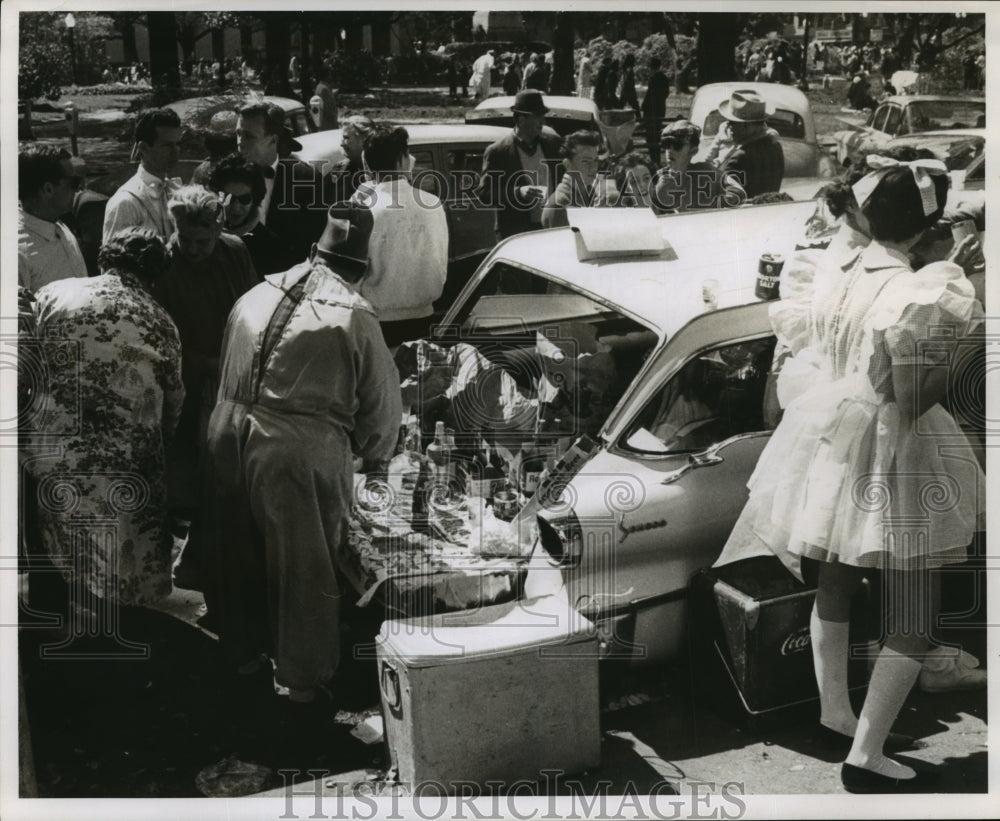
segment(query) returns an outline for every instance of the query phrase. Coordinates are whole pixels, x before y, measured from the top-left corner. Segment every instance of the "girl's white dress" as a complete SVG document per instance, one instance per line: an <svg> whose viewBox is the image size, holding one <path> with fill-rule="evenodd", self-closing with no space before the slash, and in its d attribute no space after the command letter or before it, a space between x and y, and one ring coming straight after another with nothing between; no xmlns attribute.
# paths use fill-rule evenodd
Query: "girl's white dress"
<svg viewBox="0 0 1000 821"><path fill-rule="evenodd" d="M782 280L782 299L772 306L771 319L780 344L792 352L778 376L777 391L784 413L748 483L750 497L716 565L771 550L798 576L801 556L865 567L908 569L963 561L974 532L981 526L985 477L961 429L939 403L912 424L904 424L893 396L892 365L920 367L949 361L970 325L982 319L982 308L959 266L942 261L912 272L905 255L874 241L845 268L839 255L807 250L790 260Z"/></svg>

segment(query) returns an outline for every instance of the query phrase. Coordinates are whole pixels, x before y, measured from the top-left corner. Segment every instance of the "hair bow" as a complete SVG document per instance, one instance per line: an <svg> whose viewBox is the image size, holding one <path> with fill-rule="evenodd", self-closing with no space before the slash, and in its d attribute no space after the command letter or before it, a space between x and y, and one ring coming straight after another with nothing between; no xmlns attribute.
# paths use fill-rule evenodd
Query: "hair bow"
<svg viewBox="0 0 1000 821"><path fill-rule="evenodd" d="M947 168L941 161L934 159L918 159L911 162L905 162L877 155L868 155L865 162L872 171L851 187L859 207L863 207L869 199L877 186L890 170L902 167L909 167L920 194L924 215L928 216L938 209L938 204L932 175L947 173Z"/></svg>

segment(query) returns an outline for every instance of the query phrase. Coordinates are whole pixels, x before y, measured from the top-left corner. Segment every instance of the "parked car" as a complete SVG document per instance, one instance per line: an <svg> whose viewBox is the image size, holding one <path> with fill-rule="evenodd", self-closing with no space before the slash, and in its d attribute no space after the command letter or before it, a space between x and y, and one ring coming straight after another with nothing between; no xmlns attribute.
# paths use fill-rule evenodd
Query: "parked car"
<svg viewBox="0 0 1000 821"><path fill-rule="evenodd" d="M772 83L748 82L725 82L705 85L698 88L692 101L689 116L690 121L702 128L702 141L699 152L694 159L699 161L703 159L724 120L718 109L736 90L749 89L758 93L773 111L767 120L768 126L776 132L784 153L785 178L812 177L832 178L837 172L836 164L818 145L814 116L808 99L805 94L795 87Z"/></svg>
<svg viewBox="0 0 1000 821"><path fill-rule="evenodd" d="M238 111L247 105L260 102L276 105L283 109L286 115L286 124L295 138L316 131L312 118L304 105L297 99L251 93L240 94L227 93L216 95L188 98L170 103L165 106L175 111L180 118L183 127L197 131L207 130L213 115L221 111Z"/></svg>
<svg viewBox="0 0 1000 821"><path fill-rule="evenodd" d="M986 99L979 97L975 98L917 95L889 97L875 108L863 123L857 124L845 121L850 127L834 133L836 160L847 167L859 156L877 152L888 144L893 138L928 132L985 128Z"/></svg>
<svg viewBox="0 0 1000 821"><path fill-rule="evenodd" d="M271 103L280 106L286 113L286 123L294 140L285 147L285 153L298 145L297 138L315 130L311 116L300 101L290 98L249 93L243 94L228 93L216 95L188 98L170 103L164 107L174 110L180 118L182 127L181 156L172 176L178 177L185 183L189 182L195 170L205 159L208 154L204 141L213 115L223 111L238 111L245 106L257 102ZM135 173L135 164L115 167L107 173L97 173L88 183L88 187L108 197ZM232 150L236 150L235 136L232 142ZM92 170L101 171L99 165Z"/></svg>
<svg viewBox="0 0 1000 821"><path fill-rule="evenodd" d="M768 319L768 304L757 299L754 291L758 259L763 252L791 254L814 208L812 202L779 204L651 218L651 228L664 245L654 253L623 250L588 259L581 249L612 242L621 231L613 209L601 217L603 238L566 228L521 234L501 242L488 256L445 317L436 339L472 342L487 358L505 367L518 380L548 372L537 351L544 345L604 354L601 381L575 396L577 406L593 409L601 392L609 410L569 451L586 452L582 466L571 472L557 502L541 506L537 494L519 513L522 543L526 545L535 533L561 572L571 603L599 626L610 646L627 656L656 660L677 655L684 640L687 586L694 573L715 561L747 497L746 483L771 432L764 415L765 389L775 341ZM563 453L581 427L557 428L552 456ZM582 384L582 372L549 379L564 385ZM470 411L471 428L484 416Z"/></svg>
<svg viewBox="0 0 1000 821"><path fill-rule="evenodd" d="M600 125L600 112L593 100L572 96L546 95L544 101L550 112L546 115L546 124L561 136L583 129L598 130ZM509 127L513 127L513 114L511 110L515 98L511 96L493 96L482 101L473 109L465 112L465 122L479 124Z"/></svg>
<svg viewBox="0 0 1000 821"><path fill-rule="evenodd" d="M979 129L959 129L944 131L934 131L898 137L887 142L885 147L889 149L904 146L929 150L938 159L945 163L954 181L958 180L963 190L985 190L985 153L986 131L983 127Z"/></svg>
<svg viewBox="0 0 1000 821"><path fill-rule="evenodd" d="M562 137L581 129L599 131L608 149L612 154L619 155L626 150L632 135L638 124L633 110L627 109L608 111L601 111L593 100L586 98L545 94L544 101L550 112L546 115L546 126ZM480 123L505 126L509 128L513 126L513 114L511 110L515 97L497 96L481 101L476 108L466 112L465 119L466 123Z"/></svg>
<svg viewBox="0 0 1000 821"><path fill-rule="evenodd" d="M441 198L446 208L449 230L449 276L439 304L446 307L495 243L494 210L469 205L470 191L478 182L482 169L484 152L488 146L508 133L508 129L495 126L441 123L405 126L409 136L409 151L416 161L413 169L415 184ZM335 129L302 136L299 140L301 147L291 155L311 164L324 173L329 173L335 164L345 158L341 147L342 129Z"/></svg>

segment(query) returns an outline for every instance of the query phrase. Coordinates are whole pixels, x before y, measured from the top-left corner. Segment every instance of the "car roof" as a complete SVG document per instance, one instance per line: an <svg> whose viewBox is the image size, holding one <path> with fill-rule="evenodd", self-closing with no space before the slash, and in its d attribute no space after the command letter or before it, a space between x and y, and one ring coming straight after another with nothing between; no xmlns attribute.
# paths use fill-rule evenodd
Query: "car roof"
<svg viewBox="0 0 1000 821"><path fill-rule="evenodd" d="M981 97L965 97L934 95L892 95L879 102L879 106L888 103L895 103L904 106L916 102L948 102L965 104L974 103L981 103L985 105L985 98Z"/></svg>
<svg viewBox="0 0 1000 821"><path fill-rule="evenodd" d="M690 121L701 127L711 111L716 110L722 102L729 99L734 90L754 90L769 103L776 108L793 111L802 115L805 123L805 139L810 142L816 142L815 125L811 106L805 94L795 87L781 84L756 82L736 82L713 83L701 86L696 91L690 107Z"/></svg>
<svg viewBox="0 0 1000 821"><path fill-rule="evenodd" d="M544 94L542 99L549 110L567 112L576 112L589 115L597 116L599 111L593 100L573 96L551 95ZM502 110L506 113L512 113L510 110L516 98L512 96L499 96L485 99L476 106L474 111L489 111Z"/></svg>
<svg viewBox="0 0 1000 821"><path fill-rule="evenodd" d="M409 146L436 144L480 143L486 146L508 135L510 131L508 127L459 123L435 123L433 124L401 124L409 134ZM293 156L304 161L338 161L344 157L341 147L342 129L338 128L299 136L297 139L302 146L301 150L293 152Z"/></svg>
<svg viewBox="0 0 1000 821"><path fill-rule="evenodd" d="M889 141L889 145L910 144L918 144L922 142L941 142L974 138L986 139L986 128L971 128L969 129L954 129L929 131L895 137Z"/></svg>
<svg viewBox="0 0 1000 821"><path fill-rule="evenodd" d="M701 283L708 278L719 282L718 305L724 307L753 302L759 256L767 252L789 256L804 233L806 220L815 212L815 202L807 201L685 213L657 218L663 237L673 250L675 259L668 253L657 256L617 256L580 261L573 229L561 228L519 234L498 244L489 259L508 262L526 268L536 270L583 290L668 337L704 309ZM475 278L483 277L488 266L483 265Z"/></svg>
<svg viewBox="0 0 1000 821"><path fill-rule="evenodd" d="M250 93L244 94L235 94L231 93L181 99L167 104L165 107L174 110L185 124L202 113L215 112L229 108L237 111L245 105L261 102L276 105L283 109L286 113L305 109L301 101L291 98Z"/></svg>

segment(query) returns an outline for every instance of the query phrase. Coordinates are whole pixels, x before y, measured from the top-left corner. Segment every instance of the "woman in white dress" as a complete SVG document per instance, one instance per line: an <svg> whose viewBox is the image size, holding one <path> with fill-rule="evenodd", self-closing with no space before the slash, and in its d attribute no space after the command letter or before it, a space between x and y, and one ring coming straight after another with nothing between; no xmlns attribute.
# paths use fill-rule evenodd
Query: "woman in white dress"
<svg viewBox="0 0 1000 821"><path fill-rule="evenodd" d="M907 163L870 157L874 170L854 185L854 194L874 239L845 271L842 254L804 265L808 272L771 311L777 337L792 353L778 378L778 394L785 411L749 482L750 497L720 558L770 549L800 578L802 558L818 562L817 596L810 626L823 726L853 741L842 770L843 783L850 792L912 792L925 790L930 774L917 772L882 753L890 730L921 668L931 623L929 569L963 561L981 515L984 476L956 421L938 403L946 394L948 350L983 315L972 286L957 263L940 261L913 272L906 253L942 214L949 181L943 164L929 159ZM876 662L860 717L855 716L848 697L847 672L850 600L867 572L882 570L888 607L887 638ZM793 276L799 259L788 262Z"/></svg>

